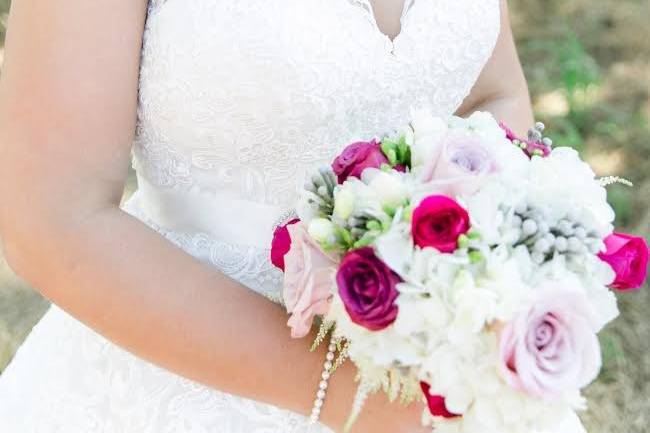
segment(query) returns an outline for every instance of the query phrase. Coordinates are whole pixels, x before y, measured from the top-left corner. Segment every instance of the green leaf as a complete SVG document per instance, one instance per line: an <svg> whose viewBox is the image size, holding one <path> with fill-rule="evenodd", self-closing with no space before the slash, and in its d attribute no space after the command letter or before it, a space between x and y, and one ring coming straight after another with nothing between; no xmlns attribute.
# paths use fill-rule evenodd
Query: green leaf
<svg viewBox="0 0 650 433"><path fill-rule="evenodd" d="M384 212L392 218L395 214L396 213L396 209L393 207L386 205L384 205L382 209Z"/></svg>
<svg viewBox="0 0 650 433"><path fill-rule="evenodd" d="M340 227L338 227L338 231L337 229L338 234L342 241L345 246L352 246L353 242L353 241L352 237L350 233L347 229Z"/></svg>
<svg viewBox="0 0 650 433"><path fill-rule="evenodd" d="M368 230L377 231L381 231L382 227L380 222L376 220L371 220L366 223L366 227Z"/></svg>
<svg viewBox="0 0 650 433"><path fill-rule="evenodd" d="M393 147L386 152L385 153L391 165L393 166L398 164L397 154L395 149Z"/></svg>
<svg viewBox="0 0 650 433"><path fill-rule="evenodd" d="M476 264L481 262L484 260L484 256L481 252L477 250L473 250L468 253L469 258L471 263Z"/></svg>
<svg viewBox="0 0 650 433"><path fill-rule="evenodd" d="M370 232L366 232L361 238L354 243L353 248L361 248L372 244L375 240L377 236L374 234Z"/></svg>

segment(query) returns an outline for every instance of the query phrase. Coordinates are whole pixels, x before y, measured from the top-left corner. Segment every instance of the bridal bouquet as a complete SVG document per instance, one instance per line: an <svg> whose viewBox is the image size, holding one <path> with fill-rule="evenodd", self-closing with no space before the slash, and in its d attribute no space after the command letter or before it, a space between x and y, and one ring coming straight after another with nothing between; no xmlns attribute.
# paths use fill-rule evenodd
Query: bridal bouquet
<svg viewBox="0 0 650 433"><path fill-rule="evenodd" d="M614 212L606 200L605 185L626 180L612 177L598 179L574 149L555 146L542 133L545 126L538 124L521 140L487 113L478 112L467 118L439 119L423 111L413 111L411 123L388 137L348 145L330 166L313 173L296 208L297 218L277 227L271 251L273 263L284 271L284 298L290 317L288 324L295 339L307 335L316 317L321 327L315 343L321 343L329 332L340 357L327 356L325 380L345 356L358 367L359 389L350 419L356 418L368 393L381 390L405 403L422 398L429 404L423 419L439 432L507 433L556 432L562 420L572 420L581 431L575 412L586 407L580 391L597 377L602 363L597 333L618 314L614 290L623 291L640 287L646 276L649 250L644 239L613 231ZM325 385L315 412L320 412Z"/></svg>

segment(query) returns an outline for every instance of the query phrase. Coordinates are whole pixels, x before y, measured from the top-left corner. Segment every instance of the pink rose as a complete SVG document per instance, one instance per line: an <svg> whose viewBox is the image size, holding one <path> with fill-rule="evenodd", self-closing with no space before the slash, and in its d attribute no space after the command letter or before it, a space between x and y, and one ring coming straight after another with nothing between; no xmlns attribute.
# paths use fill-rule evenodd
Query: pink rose
<svg viewBox="0 0 650 433"><path fill-rule="evenodd" d="M500 334L500 369L507 383L514 388L536 397L551 398L563 392L582 388L595 379L601 367L601 358L599 342L597 337L598 321L595 312L582 290L562 287L558 282L548 282L538 287L539 295L531 307L519 314L503 328Z"/></svg>
<svg viewBox="0 0 650 433"><path fill-rule="evenodd" d="M372 247L364 247L348 252L342 261L336 277L339 294L348 314L353 322L370 330L375 331L384 329L395 321L398 313L398 306L394 303L399 294L395 286L403 280L382 261L376 255Z"/></svg>
<svg viewBox="0 0 650 433"><path fill-rule="evenodd" d="M381 150L379 141L373 140L370 142L356 142L348 145L338 157L334 161L332 165L332 169L337 176L339 184L343 183L348 177L355 177L360 178L363 171L367 168L379 168L384 164L389 164L388 160Z"/></svg>
<svg viewBox="0 0 650 433"><path fill-rule="evenodd" d="M525 139L519 138L508 126L501 122L499 124L506 134L506 138L512 142L517 141L526 145L521 149L529 158L536 154L541 153L540 156L545 157L549 156L551 149L550 147L543 144Z"/></svg>
<svg viewBox="0 0 650 433"><path fill-rule="evenodd" d="M334 285L334 275L336 271L336 261L331 257L323 252L313 239L309 235L304 224L301 222L287 226L292 246L284 258L285 265L283 297L287 310L291 315L287 325L291 328L291 338L301 338L308 334L316 315L323 315L328 312L332 296L331 290Z"/></svg>
<svg viewBox="0 0 650 433"><path fill-rule="evenodd" d="M412 223L412 234L415 244L422 248L427 247L433 247L443 253L450 253L456 250L458 245L458 238L469 231L470 225L468 212L452 199L443 195L435 195L425 198L413 212Z"/></svg>
<svg viewBox="0 0 650 433"><path fill-rule="evenodd" d="M481 138L475 135L458 131L452 131L445 137L440 145L440 150L424 165L421 177L422 182L431 182L440 187L439 191L445 195L454 196L462 194L471 194L477 191L484 181L485 176L497 170L498 166L490 150L481 142Z"/></svg>
<svg viewBox="0 0 650 433"><path fill-rule="evenodd" d="M462 415L451 413L447 408L445 403L445 399L443 396L430 394L430 385L424 382L420 382L420 384L422 391L425 396L429 410L432 415L447 418L454 418Z"/></svg>
<svg viewBox="0 0 650 433"><path fill-rule="evenodd" d="M637 237L622 233L613 233L605 239L606 251L599 253L598 257L610 265L616 274L616 278L611 287L621 290L627 290L640 288L646 279L648 266L649 254L647 243L643 238Z"/></svg>
<svg viewBox="0 0 650 433"><path fill-rule="evenodd" d="M283 225L277 227L274 231L271 248L271 260L272 264L283 271L285 266L284 259L285 256L290 249L291 245L291 241L287 227L300 221L299 219L293 219Z"/></svg>

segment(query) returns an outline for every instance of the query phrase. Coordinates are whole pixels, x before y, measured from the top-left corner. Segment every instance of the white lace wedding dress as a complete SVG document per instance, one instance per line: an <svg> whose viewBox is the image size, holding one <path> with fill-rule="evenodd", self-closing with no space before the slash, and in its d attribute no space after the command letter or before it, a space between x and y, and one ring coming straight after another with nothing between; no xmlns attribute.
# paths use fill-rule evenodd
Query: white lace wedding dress
<svg viewBox="0 0 650 433"><path fill-rule="evenodd" d="M406 123L411 105L429 106L435 114L450 115L469 92L494 47L499 31L499 0L405 0L401 33L392 41L379 30L368 0L151 0L142 55L139 119L133 157L140 188L124 207L178 246L275 302L280 300L280 273L270 265L268 248L275 219L293 203L305 171L330 160L341 146L356 138L369 138ZM0 433L277 433L309 431L305 417L204 387L150 364L117 347L53 305L33 331L0 379Z"/></svg>

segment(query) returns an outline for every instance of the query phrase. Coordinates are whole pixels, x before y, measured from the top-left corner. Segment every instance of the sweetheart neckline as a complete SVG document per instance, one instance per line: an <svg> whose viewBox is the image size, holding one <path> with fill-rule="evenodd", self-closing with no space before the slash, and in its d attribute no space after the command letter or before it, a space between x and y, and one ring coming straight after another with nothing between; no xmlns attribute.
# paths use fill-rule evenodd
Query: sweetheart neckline
<svg viewBox="0 0 650 433"><path fill-rule="evenodd" d="M412 10L416 0L404 0L401 14L399 18L400 26L399 32L394 36L392 38L382 30L379 26L373 6L370 0L343 0L350 4L353 7L363 10L366 18L372 26L375 33L380 37L386 41L385 45L389 53L394 55L397 45L399 41L408 29L406 27L406 18Z"/></svg>

